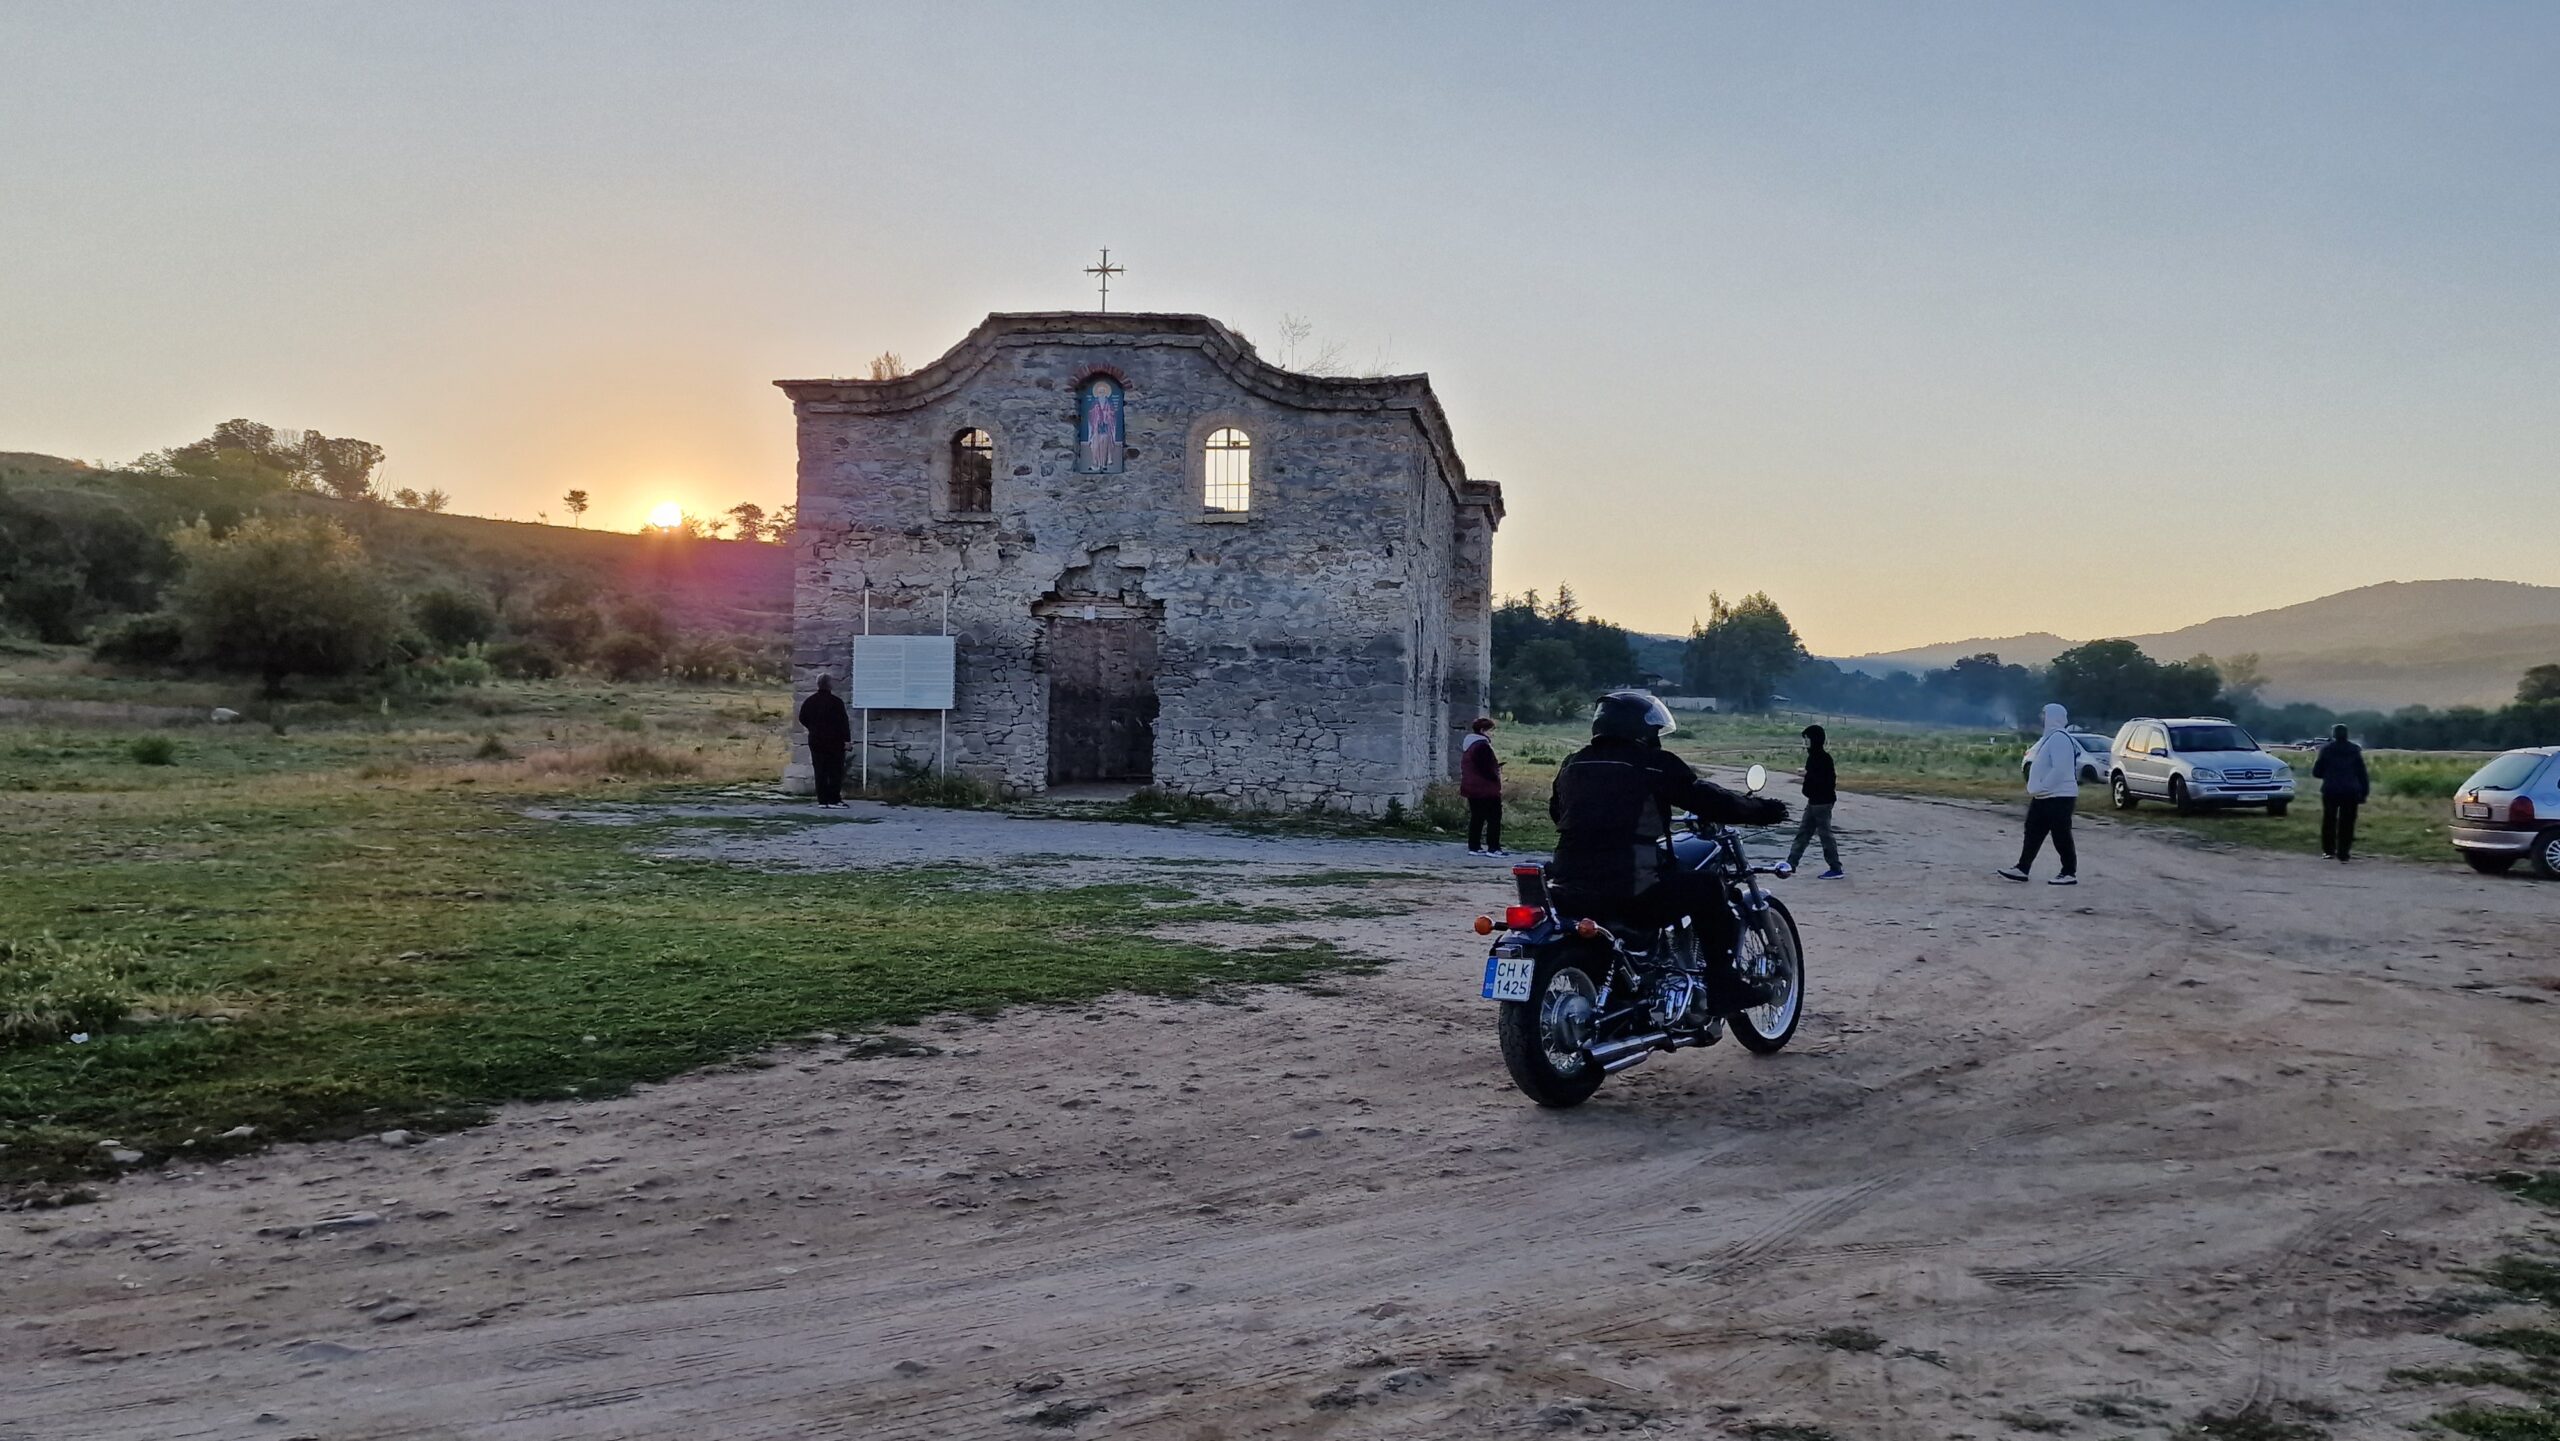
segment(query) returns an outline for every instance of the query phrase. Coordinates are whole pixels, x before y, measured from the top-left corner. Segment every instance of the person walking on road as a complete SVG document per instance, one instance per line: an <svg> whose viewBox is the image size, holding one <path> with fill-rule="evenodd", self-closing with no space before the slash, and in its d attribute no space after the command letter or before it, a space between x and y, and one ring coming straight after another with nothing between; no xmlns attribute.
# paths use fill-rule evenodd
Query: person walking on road
<svg viewBox="0 0 2560 1441"><path fill-rule="evenodd" d="M2313 776L2321 781L2322 811L2321 846L2323 855L2344 863L2350 859L2359 808L2370 796L2370 777L2361 748L2350 740L2347 725L2334 725L2331 741L2323 746L2313 766Z"/></svg>
<svg viewBox="0 0 2560 1441"><path fill-rule="evenodd" d="M1787 862L1791 869L1801 861L1813 839L1818 837L1827 868L1819 879L1836 879L1844 877L1831 820L1836 799L1836 768L1826 748L1826 729L1819 724L1811 724L1801 732L1809 747L1800 785L1806 804Z"/></svg>
<svg viewBox="0 0 2560 1441"><path fill-rule="evenodd" d="M1501 764L1488 738L1497 723L1489 717L1475 719L1461 747L1460 790L1469 810L1468 847L1470 854L1507 856L1501 845L1502 809Z"/></svg>
<svg viewBox="0 0 2560 1441"><path fill-rule="evenodd" d="M797 718L807 734L818 805L831 808L843 806L842 788L847 766L847 752L851 739L851 717L842 699L833 693L831 676L820 675L815 690L800 707Z"/></svg>
<svg viewBox="0 0 2560 1441"><path fill-rule="evenodd" d="M2002 877L2023 883L2030 879L2031 868L2047 836L2051 837L2062 871L2047 884L2075 886L2077 856L2071 828L2079 786L2080 751L2068 731L2068 712L2060 703L2049 703L2043 707L2044 733L2029 754L2027 770L2028 807L2023 848L2016 866L1998 871Z"/></svg>

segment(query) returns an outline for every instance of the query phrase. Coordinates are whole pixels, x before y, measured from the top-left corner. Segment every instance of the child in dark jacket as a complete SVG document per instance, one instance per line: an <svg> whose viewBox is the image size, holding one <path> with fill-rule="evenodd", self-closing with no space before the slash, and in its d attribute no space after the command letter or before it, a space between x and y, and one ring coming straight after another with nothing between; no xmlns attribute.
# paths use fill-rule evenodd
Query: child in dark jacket
<svg viewBox="0 0 2560 1441"><path fill-rule="evenodd" d="M1468 847L1471 854L1507 855L1501 846L1502 801L1501 765L1488 738L1497 724L1489 717L1475 720L1462 746L1460 769L1460 793L1467 802L1469 813Z"/></svg>
<svg viewBox="0 0 2560 1441"><path fill-rule="evenodd" d="M1836 879L1844 877L1831 820L1836 798L1836 768L1826 746L1826 731L1820 724L1806 726L1802 733L1808 747L1801 785L1806 804L1788 860L1791 868L1800 862L1810 843L1818 837L1827 868L1821 879Z"/></svg>

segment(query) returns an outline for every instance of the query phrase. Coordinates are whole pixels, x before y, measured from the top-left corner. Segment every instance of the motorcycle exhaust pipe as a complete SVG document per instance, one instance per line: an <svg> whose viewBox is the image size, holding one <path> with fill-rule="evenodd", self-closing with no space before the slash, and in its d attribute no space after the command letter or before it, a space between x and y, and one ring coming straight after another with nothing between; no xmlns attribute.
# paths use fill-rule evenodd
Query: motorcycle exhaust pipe
<svg viewBox="0 0 2560 1441"><path fill-rule="evenodd" d="M1587 1053L1591 1060L1601 1065L1606 1074L1643 1059L1671 1039L1667 1032L1655 1031L1589 1047Z"/></svg>

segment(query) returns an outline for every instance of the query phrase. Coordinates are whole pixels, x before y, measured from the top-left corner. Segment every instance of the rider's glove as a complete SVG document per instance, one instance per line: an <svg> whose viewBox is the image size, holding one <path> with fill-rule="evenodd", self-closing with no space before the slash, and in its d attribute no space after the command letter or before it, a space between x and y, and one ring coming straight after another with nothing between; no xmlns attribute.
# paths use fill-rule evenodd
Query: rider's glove
<svg viewBox="0 0 2560 1441"><path fill-rule="evenodd" d="M1763 798L1758 803L1758 813L1753 819L1752 823L1762 825L1774 825L1783 824L1789 817L1789 807L1783 801Z"/></svg>

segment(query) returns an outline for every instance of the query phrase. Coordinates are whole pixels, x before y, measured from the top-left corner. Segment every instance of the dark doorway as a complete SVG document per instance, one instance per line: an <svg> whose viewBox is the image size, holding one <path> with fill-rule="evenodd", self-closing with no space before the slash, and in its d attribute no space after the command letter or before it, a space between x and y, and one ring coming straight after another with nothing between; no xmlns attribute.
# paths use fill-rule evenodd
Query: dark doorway
<svg viewBox="0 0 2560 1441"><path fill-rule="evenodd" d="M1151 781L1155 723L1159 712L1156 685L1158 646L1154 621L1141 617L1085 618L1053 615L1048 621L1048 780L1053 784L1093 781Z"/></svg>

